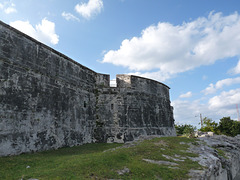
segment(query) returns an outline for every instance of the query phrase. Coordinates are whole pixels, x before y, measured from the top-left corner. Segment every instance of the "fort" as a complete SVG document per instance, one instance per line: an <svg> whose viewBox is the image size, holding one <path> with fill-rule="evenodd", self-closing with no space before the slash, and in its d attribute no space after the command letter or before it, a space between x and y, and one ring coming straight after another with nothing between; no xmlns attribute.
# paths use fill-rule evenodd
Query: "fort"
<svg viewBox="0 0 240 180"><path fill-rule="evenodd" d="M110 87L110 75L97 73L90 69L80 64L51 48L43 44L0 21L0 156L14 155L29 152L40 151L68 146L72 146L96 142L124 142L133 140L142 135L159 135L172 136L176 135L174 127L173 109L170 104L169 87L162 83L150 79L129 75L117 75L116 79L117 83L117 87Z"/></svg>

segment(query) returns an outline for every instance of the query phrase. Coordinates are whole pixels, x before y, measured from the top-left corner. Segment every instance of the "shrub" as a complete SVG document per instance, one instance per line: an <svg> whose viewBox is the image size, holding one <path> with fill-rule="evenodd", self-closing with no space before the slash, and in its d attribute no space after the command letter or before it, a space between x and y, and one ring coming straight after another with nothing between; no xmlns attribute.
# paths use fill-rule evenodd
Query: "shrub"
<svg viewBox="0 0 240 180"><path fill-rule="evenodd" d="M230 117L224 117L221 119L220 120L218 128L221 133L228 136L237 136L235 135L240 134L240 122L236 121L230 119Z"/></svg>
<svg viewBox="0 0 240 180"><path fill-rule="evenodd" d="M214 134L219 134L218 125L219 124L215 122L211 119L206 117L203 119L203 128L202 126L199 130L203 132L211 132L209 131L216 133Z"/></svg>
<svg viewBox="0 0 240 180"><path fill-rule="evenodd" d="M197 128L191 125L185 124L183 125L175 125L176 132L179 137L181 135L192 136L194 132L196 129Z"/></svg>

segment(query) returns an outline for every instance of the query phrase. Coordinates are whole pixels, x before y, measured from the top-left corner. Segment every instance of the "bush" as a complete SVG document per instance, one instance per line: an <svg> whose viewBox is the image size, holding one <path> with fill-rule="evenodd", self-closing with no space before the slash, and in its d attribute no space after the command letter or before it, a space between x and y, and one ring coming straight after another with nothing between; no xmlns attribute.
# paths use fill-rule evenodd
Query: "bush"
<svg viewBox="0 0 240 180"><path fill-rule="evenodd" d="M196 130L196 127L195 127L191 125L186 124L184 125L175 125L176 132L178 136L182 135L191 136L193 135L195 130Z"/></svg>
<svg viewBox="0 0 240 180"><path fill-rule="evenodd" d="M240 134L240 122L236 121L230 119L230 117L224 117L221 119L220 120L218 128L221 133L228 136L235 136L239 134Z"/></svg>
<svg viewBox="0 0 240 180"><path fill-rule="evenodd" d="M213 132L216 134L223 134L229 136L233 136L233 137L239 134L240 134L240 122L238 121L231 120L231 118L229 117L224 117L221 119L220 120L219 124L213 121L212 119L205 117L203 120L203 127L200 128L199 131L206 132ZM178 136L193 136L194 132L196 129L197 128L191 125L185 124L183 125L175 125L176 132Z"/></svg>
<svg viewBox="0 0 240 180"><path fill-rule="evenodd" d="M203 132L211 132L209 131L216 133L214 134L219 134L218 125L219 124L215 122L211 119L206 117L203 119L203 128L202 126L199 130Z"/></svg>

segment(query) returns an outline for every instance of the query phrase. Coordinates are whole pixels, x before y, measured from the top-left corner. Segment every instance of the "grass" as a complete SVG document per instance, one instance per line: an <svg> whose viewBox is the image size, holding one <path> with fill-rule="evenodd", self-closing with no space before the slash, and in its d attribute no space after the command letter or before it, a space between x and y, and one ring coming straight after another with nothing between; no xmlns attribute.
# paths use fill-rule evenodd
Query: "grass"
<svg viewBox="0 0 240 180"><path fill-rule="evenodd" d="M228 159L230 158L226 156L226 152L220 149L216 148L213 148L218 152L218 156L219 155L226 159Z"/></svg>
<svg viewBox="0 0 240 180"><path fill-rule="evenodd" d="M28 179L32 178L41 179L120 179L157 179L161 178L165 180L170 179L188 179L187 175L190 169L201 169L201 166L186 157L194 157L197 155L186 152L188 147L187 143L195 143L197 139L192 139L180 137L164 137L162 138L155 138L151 140L146 140L132 147L126 148L119 148L115 150L107 150L123 145L121 144L88 144L76 147L66 148L31 154L23 154L18 156L2 157L0 159L0 179ZM161 165L153 164L143 161L143 159L160 160L174 162L179 164L178 169L172 169L165 165ZM168 156L175 157L175 155L187 158L182 162L176 162L163 156L163 154ZM120 176L117 171L125 168L126 167L131 171ZM185 144L180 144L180 142L185 142Z"/></svg>

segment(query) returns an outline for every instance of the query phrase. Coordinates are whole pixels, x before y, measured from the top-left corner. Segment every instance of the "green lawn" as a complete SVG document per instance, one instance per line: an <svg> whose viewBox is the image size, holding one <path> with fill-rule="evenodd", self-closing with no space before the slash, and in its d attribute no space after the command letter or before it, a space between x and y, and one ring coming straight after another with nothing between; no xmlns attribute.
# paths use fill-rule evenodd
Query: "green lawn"
<svg viewBox="0 0 240 180"><path fill-rule="evenodd" d="M58 150L53 150L39 153L27 154L23 154L18 156L4 157L0 158L0 179L12 179L16 180L21 179L31 179L29 178L42 179L161 179L186 179L188 178L187 174L190 169L201 169L201 166L196 162L194 162L187 158L196 156L196 155L186 152L188 145L179 142L192 143L196 143L197 139L192 139L180 137L164 137L162 138L155 138L151 140L146 140L133 147L125 148L119 148L115 150L107 150L115 147L122 146L122 144L88 144L76 147L66 148L62 148ZM144 161L142 159L158 160L174 162L178 164L178 169L172 169L165 165L152 164ZM184 161L177 162L162 156L166 155L174 158L179 157L186 158ZM125 168L129 168L130 172L120 176L117 171Z"/></svg>

